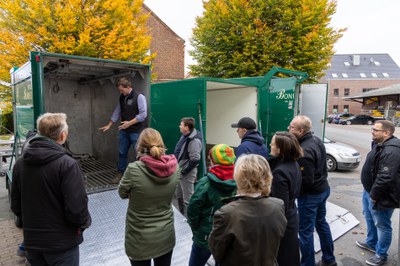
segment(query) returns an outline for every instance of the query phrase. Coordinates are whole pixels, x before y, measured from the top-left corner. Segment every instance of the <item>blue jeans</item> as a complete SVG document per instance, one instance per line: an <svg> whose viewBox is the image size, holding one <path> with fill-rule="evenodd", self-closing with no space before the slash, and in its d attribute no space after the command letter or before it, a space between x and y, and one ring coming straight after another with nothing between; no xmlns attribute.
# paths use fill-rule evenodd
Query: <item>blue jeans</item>
<svg viewBox="0 0 400 266"><path fill-rule="evenodd" d="M54 252L35 252L27 251L27 259L32 266L49 266L53 265L62 266L79 266L79 245L70 249L62 251Z"/></svg>
<svg viewBox="0 0 400 266"><path fill-rule="evenodd" d="M373 210L373 204L370 197L368 192L364 190L362 199L363 211L367 226L367 234L366 243L372 248L376 250L376 255L385 259L387 259L388 255L387 253L391 244L392 236L391 217L395 209L377 210Z"/></svg>
<svg viewBox="0 0 400 266"><path fill-rule="evenodd" d="M136 143L139 137L139 133L126 133L125 130L120 130L119 133L119 154L118 169L117 169L119 173L124 173L126 168L128 164L128 154L130 146L132 146L136 157L136 153L135 149Z"/></svg>
<svg viewBox="0 0 400 266"><path fill-rule="evenodd" d="M197 244L193 243L189 261L189 266L202 266L206 265L207 262L211 255L211 254L210 250L199 246Z"/></svg>
<svg viewBox="0 0 400 266"><path fill-rule="evenodd" d="M313 239L314 226L319 236L322 253L322 260L327 263L335 261L333 241L329 225L326 220L326 201L330 194L330 189L327 189L326 191L320 194L312 195L302 195L298 197L299 227L299 241L301 253L301 266L315 266L314 245L314 237Z"/></svg>

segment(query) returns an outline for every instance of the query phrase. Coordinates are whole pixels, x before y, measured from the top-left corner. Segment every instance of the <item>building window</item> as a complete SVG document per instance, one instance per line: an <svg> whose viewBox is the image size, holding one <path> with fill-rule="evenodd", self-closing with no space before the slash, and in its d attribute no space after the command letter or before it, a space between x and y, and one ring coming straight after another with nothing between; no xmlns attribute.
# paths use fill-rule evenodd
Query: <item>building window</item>
<svg viewBox="0 0 400 266"><path fill-rule="evenodd" d="M339 76L335 73L332 73L332 77L337 78Z"/></svg>
<svg viewBox="0 0 400 266"><path fill-rule="evenodd" d="M350 63L346 61L344 63L345 66L350 66Z"/></svg>
<svg viewBox="0 0 400 266"><path fill-rule="evenodd" d="M376 66L380 66L380 62L376 61L374 61L374 63Z"/></svg>
<svg viewBox="0 0 400 266"><path fill-rule="evenodd" d="M349 105L344 105L343 108L343 112L349 112Z"/></svg>
<svg viewBox="0 0 400 266"><path fill-rule="evenodd" d="M383 76L387 78L389 77L389 74L387 73L382 73Z"/></svg>
<svg viewBox="0 0 400 266"><path fill-rule="evenodd" d="M334 92L333 93L334 97L339 97L339 89L338 88L334 88Z"/></svg>
<svg viewBox="0 0 400 266"><path fill-rule="evenodd" d="M375 90L378 88L364 88L363 87L362 92L372 91L370 90Z"/></svg>
<svg viewBox="0 0 400 266"><path fill-rule="evenodd" d="M344 78L348 78L348 74L346 73L342 73L342 77Z"/></svg>
<svg viewBox="0 0 400 266"><path fill-rule="evenodd" d="M364 73L360 73L360 75L362 78L366 78L366 74Z"/></svg>
<svg viewBox="0 0 400 266"><path fill-rule="evenodd" d="M333 109L332 112L334 113L338 113L338 105L333 105Z"/></svg>
<svg viewBox="0 0 400 266"><path fill-rule="evenodd" d="M344 91L344 96L349 96L350 92L350 89L349 88L345 88Z"/></svg>
<svg viewBox="0 0 400 266"><path fill-rule="evenodd" d="M375 78L377 78L378 77L376 73L371 73L371 76Z"/></svg>

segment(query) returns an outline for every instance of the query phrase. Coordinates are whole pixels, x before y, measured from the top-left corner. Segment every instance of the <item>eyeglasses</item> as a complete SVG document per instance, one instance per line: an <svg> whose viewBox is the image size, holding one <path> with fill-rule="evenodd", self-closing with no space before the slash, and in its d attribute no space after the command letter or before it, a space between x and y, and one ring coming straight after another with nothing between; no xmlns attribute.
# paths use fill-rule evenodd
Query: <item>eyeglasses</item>
<svg viewBox="0 0 400 266"><path fill-rule="evenodd" d="M371 132L385 131L387 130L381 129L371 128Z"/></svg>

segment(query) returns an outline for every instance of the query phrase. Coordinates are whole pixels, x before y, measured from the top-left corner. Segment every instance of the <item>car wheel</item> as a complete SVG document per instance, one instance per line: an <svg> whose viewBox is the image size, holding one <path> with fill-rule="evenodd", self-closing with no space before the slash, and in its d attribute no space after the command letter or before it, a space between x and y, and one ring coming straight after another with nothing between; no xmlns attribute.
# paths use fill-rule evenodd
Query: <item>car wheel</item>
<svg viewBox="0 0 400 266"><path fill-rule="evenodd" d="M351 125L351 121L346 121L347 126L348 125Z"/></svg>
<svg viewBox="0 0 400 266"><path fill-rule="evenodd" d="M372 125L373 123L374 122L370 120L368 121L367 122L368 125Z"/></svg>
<svg viewBox="0 0 400 266"><path fill-rule="evenodd" d="M330 155L327 155L326 160L328 173L329 172L335 171L337 167L337 163L335 159Z"/></svg>

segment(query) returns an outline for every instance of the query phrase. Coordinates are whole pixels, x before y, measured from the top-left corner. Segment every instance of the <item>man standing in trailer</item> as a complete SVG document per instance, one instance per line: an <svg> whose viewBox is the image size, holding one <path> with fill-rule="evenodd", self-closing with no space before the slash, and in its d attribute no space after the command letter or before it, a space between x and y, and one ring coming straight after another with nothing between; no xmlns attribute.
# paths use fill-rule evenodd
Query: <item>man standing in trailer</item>
<svg viewBox="0 0 400 266"><path fill-rule="evenodd" d="M119 183L128 164L128 153L131 146L135 149L136 143L141 132L145 127L145 122L147 115L147 104L145 96L137 93L133 90L131 82L126 78L120 78L117 83L117 87L120 93L119 101L114 111L108 124L105 126L98 129L104 132L110 129L110 127L120 119L122 123L118 126L119 134L119 159L116 177L110 182L114 184Z"/></svg>

